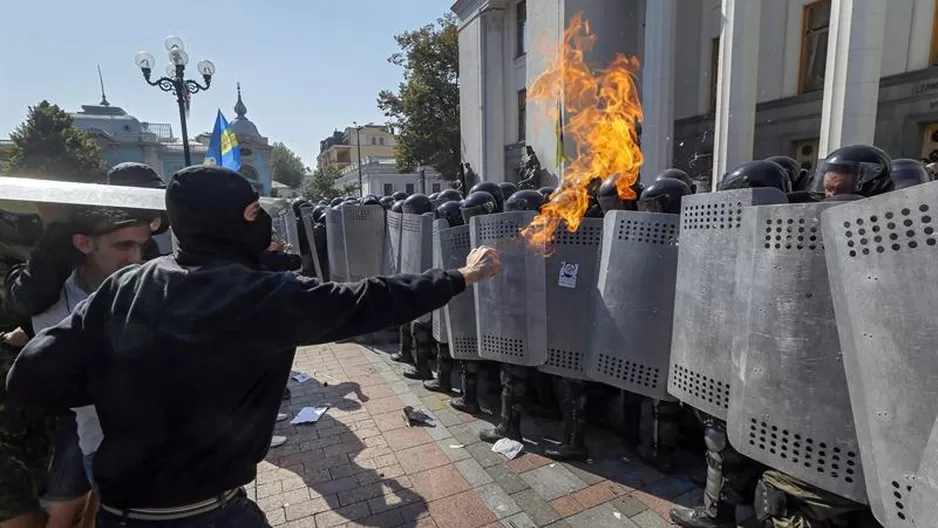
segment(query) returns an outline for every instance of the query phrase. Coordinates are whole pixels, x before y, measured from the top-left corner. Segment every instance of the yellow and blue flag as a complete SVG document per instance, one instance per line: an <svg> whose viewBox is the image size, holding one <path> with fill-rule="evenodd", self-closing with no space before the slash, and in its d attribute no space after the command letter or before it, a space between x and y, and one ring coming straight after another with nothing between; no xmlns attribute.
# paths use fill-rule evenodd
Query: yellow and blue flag
<svg viewBox="0 0 938 528"><path fill-rule="evenodd" d="M239 171L241 164L241 154L239 145L236 136L234 132L220 110L219 109L210 142L203 165L219 165L230 170Z"/></svg>

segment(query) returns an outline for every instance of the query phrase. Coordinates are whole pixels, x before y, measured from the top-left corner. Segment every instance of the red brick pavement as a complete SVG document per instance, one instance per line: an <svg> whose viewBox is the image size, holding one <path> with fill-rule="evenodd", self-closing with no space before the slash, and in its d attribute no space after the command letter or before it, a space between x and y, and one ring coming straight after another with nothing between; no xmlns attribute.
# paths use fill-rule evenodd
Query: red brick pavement
<svg viewBox="0 0 938 528"><path fill-rule="evenodd" d="M387 354L347 342L299 349L294 366L296 371L309 373L314 379L302 384L290 383L293 397L282 410L292 415L305 406L330 405L326 415L315 425L278 424L274 433L288 437L286 445L272 449L248 490L274 526L322 528L383 527L459 528L544 526L554 523L556 528L596 526L595 511L612 512L609 526L666 526L667 511L676 503L693 504L700 492L686 480L670 480L647 467L615 455L573 468L532 453L494 465L489 453L481 448L465 449L485 423L449 410L444 397L426 391L398 375L398 368L385 361ZM438 422L436 428L406 427L401 410L406 404L432 412L438 410L449 428ZM577 490L548 502L530 490L554 485ZM474 456L488 455L476 463Z"/></svg>

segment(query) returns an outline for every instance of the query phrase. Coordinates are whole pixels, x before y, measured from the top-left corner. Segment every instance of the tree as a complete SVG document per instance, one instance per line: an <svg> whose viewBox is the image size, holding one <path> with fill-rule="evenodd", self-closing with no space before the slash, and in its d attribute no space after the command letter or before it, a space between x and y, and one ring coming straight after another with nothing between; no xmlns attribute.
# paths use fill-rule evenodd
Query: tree
<svg viewBox="0 0 938 528"><path fill-rule="evenodd" d="M378 94L378 106L391 120L391 124L398 132L396 152L398 168L403 172L411 172L419 165L432 166L448 179L456 178L460 161L460 144L458 66L458 29L455 17L448 13L432 24L395 36L396 41L401 50L390 57L388 61L404 69L404 81L400 84L398 94L385 89Z"/></svg>
<svg viewBox="0 0 938 528"><path fill-rule="evenodd" d="M271 153L272 175L272 179L282 183L293 189L297 189L302 185L303 181L307 174L306 168L301 158L285 145L281 142L275 142L272 147Z"/></svg>
<svg viewBox="0 0 938 528"><path fill-rule="evenodd" d="M308 200L318 200L323 199L330 200L336 197L349 196L357 195L359 187L355 183L342 186L338 186L338 181L341 176L339 169L332 166L318 168L303 181L302 193Z"/></svg>
<svg viewBox="0 0 938 528"><path fill-rule="evenodd" d="M100 154L100 150L91 135L76 128L70 115L58 106L44 100L37 105L28 108L26 120L10 135L13 144L10 150L10 155L5 168L11 175L56 180L87 182L101 181L105 169Z"/></svg>

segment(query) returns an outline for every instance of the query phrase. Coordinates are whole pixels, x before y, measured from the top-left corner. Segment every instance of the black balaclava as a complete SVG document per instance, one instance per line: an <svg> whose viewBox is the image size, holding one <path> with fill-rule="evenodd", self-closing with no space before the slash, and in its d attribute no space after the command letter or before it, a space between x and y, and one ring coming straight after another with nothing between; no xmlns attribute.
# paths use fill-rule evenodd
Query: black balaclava
<svg viewBox="0 0 938 528"><path fill-rule="evenodd" d="M260 198L249 181L236 172L216 166L192 166L180 170L172 176L166 190L166 203L167 211L178 245L176 260L183 266L197 266L216 262L235 261L258 267L260 255L270 246L272 234L272 219L262 208L252 223L244 219L244 211L247 206Z"/></svg>

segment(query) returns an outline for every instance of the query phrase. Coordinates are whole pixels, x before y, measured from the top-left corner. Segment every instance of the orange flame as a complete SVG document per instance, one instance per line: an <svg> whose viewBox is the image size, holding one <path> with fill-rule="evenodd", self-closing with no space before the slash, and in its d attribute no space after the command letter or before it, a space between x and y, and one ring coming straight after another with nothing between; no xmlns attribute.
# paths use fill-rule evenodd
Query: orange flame
<svg viewBox="0 0 938 528"><path fill-rule="evenodd" d="M552 123L558 119L557 100L562 102L567 119L562 131L573 139L576 145L576 155L565 168L560 185L530 224L520 232L532 246L545 247L553 238L554 233L563 221L570 232L576 231L589 206L590 183L616 174L616 190L621 199L636 199L632 186L636 182L643 159L638 143L637 124L644 119L636 85L636 74L639 68L639 59L618 54L606 68L594 72L584 61L584 53L589 51L597 40L588 23L577 13L571 20L556 51L544 70L528 89L528 100L539 103L545 108Z"/></svg>

